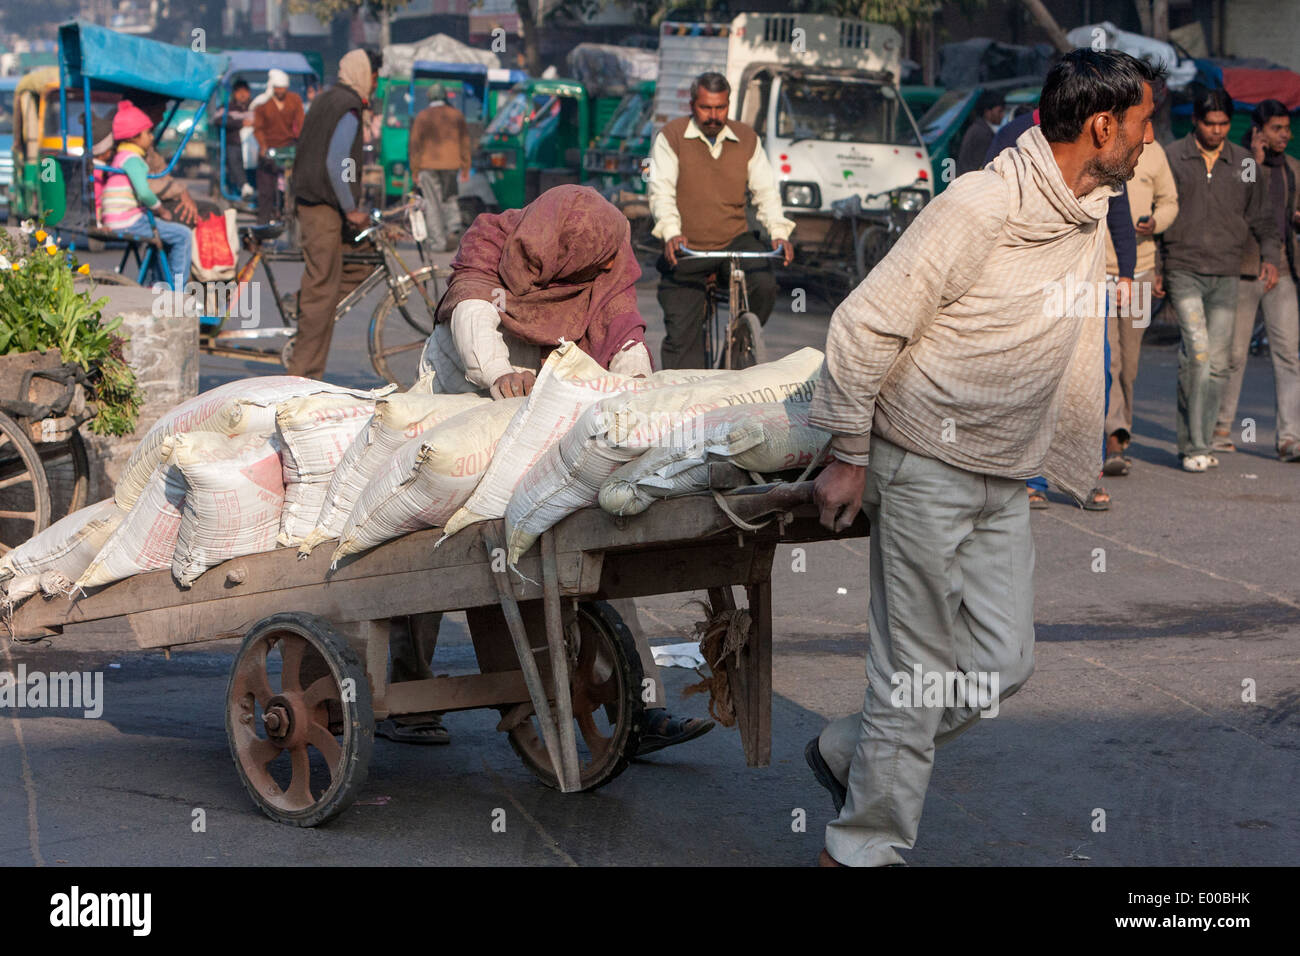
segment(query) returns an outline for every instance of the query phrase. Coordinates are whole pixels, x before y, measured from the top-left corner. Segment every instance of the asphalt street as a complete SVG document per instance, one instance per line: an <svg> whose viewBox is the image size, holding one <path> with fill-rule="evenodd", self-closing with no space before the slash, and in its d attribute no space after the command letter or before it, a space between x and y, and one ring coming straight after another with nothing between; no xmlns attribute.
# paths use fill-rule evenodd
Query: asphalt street
<svg viewBox="0 0 1300 956"><path fill-rule="evenodd" d="M1203 476L1179 471L1173 441L1176 347L1148 344L1140 367L1132 475L1106 480L1115 502L1107 513L1086 513L1055 493L1050 509L1032 514L1036 553L1037 673L998 713L939 752L911 865L927 866L1293 865L1300 842L1300 584L1297 560L1300 466L1281 464L1273 456L1272 372L1266 357L1251 357L1239 415L1257 422L1255 439ZM0 719L0 865L101 865L140 864L809 865L819 852L832 804L803 764L803 746L831 718L861 709L869 542L857 539L809 546L803 572L783 547L775 563L774 735L771 767L747 769L737 732L719 727L698 741L645 758L595 794L561 795L537 782L497 731L494 710L450 714L451 746L416 747L377 740L366 786L356 805L324 828L301 830L270 822L249 801L232 764L223 724L223 702L235 641L162 653L140 651L126 632L87 624L39 646L9 646L0 669L103 671L106 703L99 720L66 711L5 710ZM766 329L771 357L824 341L829 307L810 297L808 311L791 314L786 294ZM364 317L357 314L339 327L326 377L347 385L376 382L366 358ZM641 621L655 642L684 641L698 615L687 593L640 600ZM435 671L471 674L475 663L462 615L444 625ZM204 358L202 387L277 368ZM704 700L679 694L695 673L667 669L673 711L702 716ZM663 328L650 274L639 291L655 354ZM194 832L198 808L207 826Z"/></svg>

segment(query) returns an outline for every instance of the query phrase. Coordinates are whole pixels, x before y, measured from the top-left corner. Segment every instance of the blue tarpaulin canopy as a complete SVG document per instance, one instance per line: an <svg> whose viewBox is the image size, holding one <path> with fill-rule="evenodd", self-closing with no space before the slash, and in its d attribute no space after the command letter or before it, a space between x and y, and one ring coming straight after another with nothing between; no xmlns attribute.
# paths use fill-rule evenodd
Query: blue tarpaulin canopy
<svg viewBox="0 0 1300 956"><path fill-rule="evenodd" d="M236 73L254 71L265 71L275 67L289 74L315 74L313 67L302 53L293 51L232 50L226 53L228 64L224 75L228 77Z"/></svg>
<svg viewBox="0 0 1300 956"><path fill-rule="evenodd" d="M197 52L134 35L122 34L106 28L83 22L62 24L59 29L60 47L70 86L77 88L87 77L95 88L125 92L140 90L178 99L207 100L226 67L226 57Z"/></svg>

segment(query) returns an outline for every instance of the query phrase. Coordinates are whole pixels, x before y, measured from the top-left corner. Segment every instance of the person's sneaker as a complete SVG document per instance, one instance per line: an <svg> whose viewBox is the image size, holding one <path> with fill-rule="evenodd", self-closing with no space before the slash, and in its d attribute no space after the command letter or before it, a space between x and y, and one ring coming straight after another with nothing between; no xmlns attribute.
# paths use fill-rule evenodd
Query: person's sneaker
<svg viewBox="0 0 1300 956"><path fill-rule="evenodd" d="M1213 454L1207 454L1203 456L1206 460L1206 464L1208 468L1219 467L1220 463L1219 459Z"/></svg>
<svg viewBox="0 0 1300 956"><path fill-rule="evenodd" d="M1182 467L1184 471L1195 473L1202 473L1206 471L1209 466L1208 455L1191 455L1183 457L1182 462Z"/></svg>

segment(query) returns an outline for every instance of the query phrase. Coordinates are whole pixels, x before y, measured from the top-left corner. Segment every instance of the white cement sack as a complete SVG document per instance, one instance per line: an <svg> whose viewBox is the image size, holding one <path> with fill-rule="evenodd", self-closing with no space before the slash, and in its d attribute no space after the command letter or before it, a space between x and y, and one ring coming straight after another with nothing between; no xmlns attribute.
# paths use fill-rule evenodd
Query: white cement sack
<svg viewBox="0 0 1300 956"><path fill-rule="evenodd" d="M297 545L315 527L330 484L349 448L374 414L375 401L344 394L321 393L289 399L279 404L276 414L276 433L282 453L284 501L277 543L284 545Z"/></svg>
<svg viewBox="0 0 1300 956"><path fill-rule="evenodd" d="M701 416L711 415L704 423L711 429L709 441L715 443L739 422L757 417L756 404L808 403L820 371L822 356L816 349L804 349L776 362L725 373L705 380L651 390L620 393L589 407L566 435L552 445L517 483L505 513L510 564L515 562L540 533L571 512L596 503L600 487L620 466L650 449L702 441L705 436L695 436ZM758 441L765 440L761 432L756 432Z"/></svg>
<svg viewBox="0 0 1300 956"><path fill-rule="evenodd" d="M766 403L744 409L744 417L737 416L740 407L715 410L702 415L693 425L691 440L649 450L613 473L600 489L598 502L604 510L617 515L638 515L658 499L703 491L709 487L709 462L730 461L738 467L763 474L806 467L820 454L822 464L829 460L829 434L808 423L809 403Z"/></svg>
<svg viewBox="0 0 1300 956"><path fill-rule="evenodd" d="M215 432L229 435L258 434L271 435L275 429L275 416L278 403L297 396L320 393L347 394L361 398L374 398L392 391L391 387L374 392L344 388L297 376L269 376L239 380L214 388L182 403L162 417L149 429L134 451L115 489L115 499L123 512L131 509L163 458L161 450L164 441L174 435L189 432Z"/></svg>
<svg viewBox="0 0 1300 956"><path fill-rule="evenodd" d="M304 537L299 553L307 555L321 542L339 537L358 499L371 479L384 467L403 444L463 411L486 404L492 400L472 394L432 394L408 392L390 395L378 400L368 425L358 433L329 480L313 530Z"/></svg>
<svg viewBox="0 0 1300 956"><path fill-rule="evenodd" d="M158 446L160 461L132 507L125 515L94 559L75 583L77 588L99 587L136 574L170 567L180 525L185 492L184 477L169 461L177 437L168 435Z"/></svg>
<svg viewBox="0 0 1300 956"><path fill-rule="evenodd" d="M588 407L613 394L656 390L681 383L704 381L727 374L708 370L672 370L656 373L644 378L635 378L608 372L573 343L565 343L547 358L525 403L506 431L497 454L465 508L447 523L448 535L474 522L502 517L518 480L562 437L570 430Z"/></svg>
<svg viewBox="0 0 1300 956"><path fill-rule="evenodd" d="M462 412L403 444L363 491L348 519L333 557L335 562L350 554L360 552L403 534L423 528L442 526L466 501L485 472L506 429L525 398L503 399Z"/></svg>
<svg viewBox="0 0 1300 956"><path fill-rule="evenodd" d="M0 558L0 578L7 577L6 571L18 576L33 576L33 588L37 577L45 572L57 571L70 581L75 581L85 570L104 545L124 516L111 498L70 514Z"/></svg>
<svg viewBox="0 0 1300 956"><path fill-rule="evenodd" d="M199 432L175 437L169 462L184 478L185 490L181 519L171 565L174 577L180 586L189 587L204 570L231 558L272 550L275 546L285 494L283 471L278 440L258 437L234 446L223 435Z"/></svg>
<svg viewBox="0 0 1300 956"><path fill-rule="evenodd" d="M70 594L75 588L70 579L59 570L48 570L40 573L24 574L0 584L0 606L6 610L11 610L27 598L39 592L48 597Z"/></svg>

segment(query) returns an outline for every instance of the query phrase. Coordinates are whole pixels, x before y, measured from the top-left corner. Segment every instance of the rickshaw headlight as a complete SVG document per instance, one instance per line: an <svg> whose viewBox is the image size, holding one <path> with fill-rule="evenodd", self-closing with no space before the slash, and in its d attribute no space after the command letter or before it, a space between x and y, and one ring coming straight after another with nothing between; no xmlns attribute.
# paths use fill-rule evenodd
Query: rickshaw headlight
<svg viewBox="0 0 1300 956"><path fill-rule="evenodd" d="M516 167L514 151L502 151L500 152L489 152L487 155L488 165L495 169L512 169Z"/></svg>

